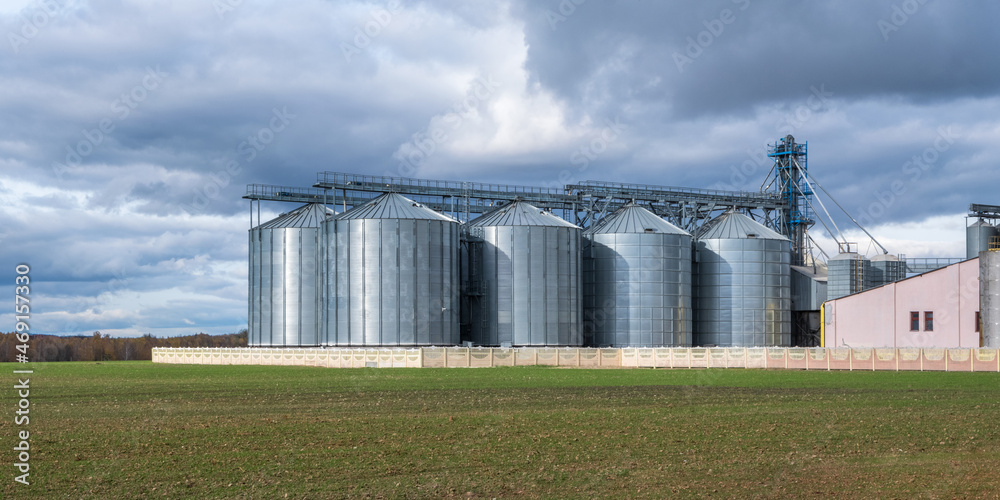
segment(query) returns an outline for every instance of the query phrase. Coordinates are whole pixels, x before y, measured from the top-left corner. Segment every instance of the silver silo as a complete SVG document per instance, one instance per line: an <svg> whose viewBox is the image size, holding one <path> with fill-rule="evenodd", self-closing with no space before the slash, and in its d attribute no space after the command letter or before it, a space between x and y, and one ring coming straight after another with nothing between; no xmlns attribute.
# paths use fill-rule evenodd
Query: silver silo
<svg viewBox="0 0 1000 500"><path fill-rule="evenodd" d="M693 274L694 318L694 344L702 346L789 346L791 342L790 244L787 238L739 213L730 211L707 223L696 240L696 253Z"/></svg>
<svg viewBox="0 0 1000 500"><path fill-rule="evenodd" d="M581 228L523 201L515 201L468 223L469 237L478 244L470 246L477 255L470 257L470 262L477 262L478 269L470 269L475 289L482 289L482 295L473 305L471 317L470 340L479 345L546 346L579 346L583 344L582 333L581 266L580 259Z"/></svg>
<svg viewBox="0 0 1000 500"><path fill-rule="evenodd" d="M692 341L691 270L691 235L667 222L646 209L629 203L583 232L583 272L584 332L589 345L621 347L653 347L690 346Z"/></svg>
<svg viewBox="0 0 1000 500"><path fill-rule="evenodd" d="M870 287L876 287L902 280L906 278L906 262L898 257L887 253L883 253L875 256L870 260L871 266L871 270Z"/></svg>
<svg viewBox="0 0 1000 500"><path fill-rule="evenodd" d="M996 227L982 219L979 219L975 222L967 227L967 254L966 258L969 259L979 256L979 252L984 251L989 249L989 242L991 237L1000 236L1000 230Z"/></svg>
<svg viewBox="0 0 1000 500"><path fill-rule="evenodd" d="M1000 249L988 249L979 253L980 310L981 336L980 345L985 348L1000 348Z"/></svg>
<svg viewBox="0 0 1000 500"><path fill-rule="evenodd" d="M250 346L315 346L320 344L321 272L322 222L333 213L322 204L309 204L251 229L249 235L249 307L248 340Z"/></svg>
<svg viewBox="0 0 1000 500"><path fill-rule="evenodd" d="M459 288L458 259L460 226L458 222L398 194L388 193L353 208L326 222L326 256L327 266L326 291L325 346L388 346L457 345L459 341Z"/></svg>
<svg viewBox="0 0 1000 500"><path fill-rule="evenodd" d="M870 260L856 252L845 251L828 260L828 286L827 290L828 301L863 291L870 288L872 284L872 266Z"/></svg>

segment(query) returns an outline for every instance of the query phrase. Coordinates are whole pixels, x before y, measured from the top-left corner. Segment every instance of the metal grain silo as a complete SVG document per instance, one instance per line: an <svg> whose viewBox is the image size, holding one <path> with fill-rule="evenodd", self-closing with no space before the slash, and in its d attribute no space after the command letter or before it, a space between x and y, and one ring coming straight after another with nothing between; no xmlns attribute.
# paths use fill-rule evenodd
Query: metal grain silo
<svg viewBox="0 0 1000 500"><path fill-rule="evenodd" d="M981 337L980 341L981 347L995 349L1000 347L1000 249L988 249L979 253L980 315Z"/></svg>
<svg viewBox="0 0 1000 500"><path fill-rule="evenodd" d="M321 273L322 222L334 213L321 204L309 204L251 229L249 235L249 311L248 340L250 346L315 346L320 344Z"/></svg>
<svg viewBox="0 0 1000 500"><path fill-rule="evenodd" d="M906 262L898 257L890 254L885 253L877 255L870 260L871 270L870 287L876 287L901 280L906 278Z"/></svg>
<svg viewBox="0 0 1000 500"><path fill-rule="evenodd" d="M457 221L397 194L389 193L346 211L326 223L326 328L324 346L386 346L457 345L459 341L459 289L458 258L460 226Z"/></svg>
<svg viewBox="0 0 1000 500"><path fill-rule="evenodd" d="M989 242L991 237L1000 236L1000 230L996 227L982 219L979 219L971 225L967 227L967 259L978 257L980 252L989 249Z"/></svg>
<svg viewBox="0 0 1000 500"><path fill-rule="evenodd" d="M474 282L473 288L483 290L471 310L470 340L479 345L546 346L582 346L582 317L580 248L581 228L522 201L515 201L468 223L469 238L475 243L469 247L476 254L469 259L479 268L469 270Z"/></svg>
<svg viewBox="0 0 1000 500"><path fill-rule="evenodd" d="M690 346L692 341L691 272L691 236L642 207L629 203L584 232L583 266L584 332L588 345L622 347L655 347Z"/></svg>
<svg viewBox="0 0 1000 500"><path fill-rule="evenodd" d="M871 261L858 253L849 251L840 253L828 261L828 286L827 290L828 301L863 291L871 287L871 281L872 268Z"/></svg>
<svg viewBox="0 0 1000 500"><path fill-rule="evenodd" d="M704 346L789 346L791 342L790 245L787 238L742 214L730 211L705 224L696 241L696 254L693 275L694 315L694 344Z"/></svg>

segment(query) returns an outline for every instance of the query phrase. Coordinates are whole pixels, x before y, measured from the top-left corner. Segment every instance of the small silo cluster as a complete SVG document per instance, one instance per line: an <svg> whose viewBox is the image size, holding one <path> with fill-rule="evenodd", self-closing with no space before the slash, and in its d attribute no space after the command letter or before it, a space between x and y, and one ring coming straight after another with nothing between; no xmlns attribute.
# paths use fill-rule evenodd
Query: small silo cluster
<svg viewBox="0 0 1000 500"><path fill-rule="evenodd" d="M791 346L790 261L790 244L787 238L740 213L729 211L706 224L696 239L695 271L693 277L694 311L694 344L701 346Z"/></svg>
<svg viewBox="0 0 1000 500"><path fill-rule="evenodd" d="M470 312L471 324L470 339L474 344L492 346L583 346L582 332L580 227L520 200L516 201L487 213L468 223L468 235L476 244L469 247L476 254L468 257L478 268L469 270L470 278L483 293Z"/></svg>
<svg viewBox="0 0 1000 500"><path fill-rule="evenodd" d="M692 342L691 269L691 236L642 207L629 203L584 232L583 270L584 330L587 344L599 347L657 347L690 346Z"/></svg>
<svg viewBox="0 0 1000 500"><path fill-rule="evenodd" d="M861 292L870 288L872 283L872 262L864 256L856 252L845 251L828 260L828 282L827 295L830 300Z"/></svg>
<svg viewBox="0 0 1000 500"><path fill-rule="evenodd" d="M251 346L315 346L321 343L321 323L320 319L322 267L321 250L323 246L322 222L333 213L322 204L309 204L251 229L249 236L249 310L248 339Z"/></svg>
<svg viewBox="0 0 1000 500"><path fill-rule="evenodd" d="M457 221L397 194L388 193L353 208L326 222L326 329L325 346L398 346L455 345L459 343L459 316L458 259L460 226Z"/></svg>
<svg viewBox="0 0 1000 500"><path fill-rule="evenodd" d="M989 250L989 243L991 238L1000 236L1000 231L997 227L979 218L976 222L967 227L967 259L978 257L982 251Z"/></svg>

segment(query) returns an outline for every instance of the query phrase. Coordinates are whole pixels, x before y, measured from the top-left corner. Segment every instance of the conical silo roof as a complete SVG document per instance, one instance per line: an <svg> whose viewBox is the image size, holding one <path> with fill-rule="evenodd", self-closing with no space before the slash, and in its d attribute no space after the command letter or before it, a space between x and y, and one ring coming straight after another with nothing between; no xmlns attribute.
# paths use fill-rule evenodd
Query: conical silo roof
<svg viewBox="0 0 1000 500"><path fill-rule="evenodd" d="M425 206L396 193L385 193L363 204L352 208L336 217L337 220L363 219L404 219L437 220L452 222L458 222L451 218Z"/></svg>
<svg viewBox="0 0 1000 500"><path fill-rule="evenodd" d="M885 261L894 262L901 262L900 258L894 255L886 253L882 253L884 254L879 254L869 259L873 262L881 262Z"/></svg>
<svg viewBox="0 0 1000 500"><path fill-rule="evenodd" d="M293 211L281 215L256 227L258 229L283 228L318 228L327 217L334 214L334 211L319 203L311 203L303 206Z"/></svg>
<svg viewBox="0 0 1000 500"><path fill-rule="evenodd" d="M690 234L662 219L643 207L630 203L618 209L584 232L585 235L598 234L643 233L674 234L691 236Z"/></svg>
<svg viewBox="0 0 1000 500"><path fill-rule="evenodd" d="M783 240L787 240L786 237L764 226L745 215L737 212L726 212L709 223L710 227L699 235L699 239L744 239L749 238Z"/></svg>
<svg viewBox="0 0 1000 500"><path fill-rule="evenodd" d="M479 217L469 222L469 226L546 226L579 228L579 227L555 215L540 209L521 200L518 200Z"/></svg>

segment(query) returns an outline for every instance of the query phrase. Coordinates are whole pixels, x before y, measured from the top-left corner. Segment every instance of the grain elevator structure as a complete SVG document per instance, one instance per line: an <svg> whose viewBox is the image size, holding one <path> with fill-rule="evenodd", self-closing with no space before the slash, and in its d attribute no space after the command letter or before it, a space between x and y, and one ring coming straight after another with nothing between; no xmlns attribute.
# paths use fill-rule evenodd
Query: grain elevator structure
<svg viewBox="0 0 1000 500"><path fill-rule="evenodd" d="M816 218L805 144L788 135L767 148L774 164L765 185L757 193L585 180L555 188L321 172L311 188L249 184L244 198L251 200L249 331L250 346L402 347L462 345L492 347L648 347L817 345L821 304L827 299L827 268L814 258L809 230ZM877 261L878 282L890 282L906 274L907 261L888 256ZM830 293L856 292L852 279L872 280L852 270L843 284L836 258L830 260ZM300 203L301 208L261 223L261 202ZM995 227L982 224L975 234L988 236Z"/></svg>

